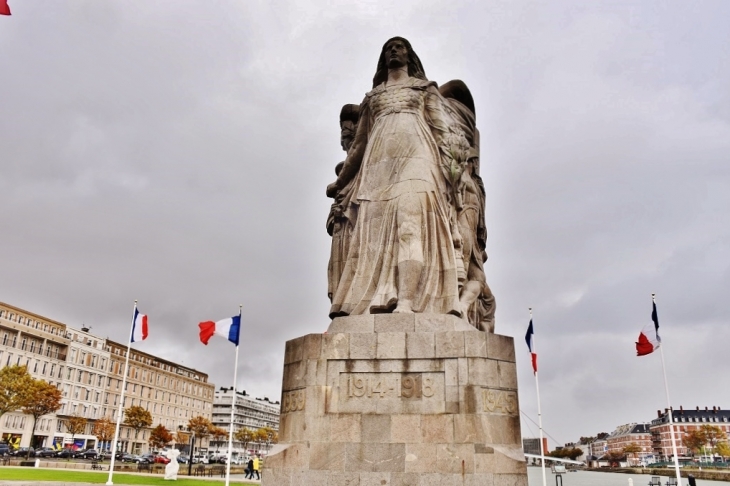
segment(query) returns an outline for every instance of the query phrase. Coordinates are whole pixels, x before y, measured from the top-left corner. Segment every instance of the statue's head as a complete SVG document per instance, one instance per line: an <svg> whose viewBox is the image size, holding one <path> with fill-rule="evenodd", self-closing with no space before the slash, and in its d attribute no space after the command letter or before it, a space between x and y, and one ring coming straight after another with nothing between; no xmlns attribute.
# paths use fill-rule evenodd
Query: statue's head
<svg viewBox="0 0 730 486"><path fill-rule="evenodd" d="M359 105L355 104L347 104L342 107L340 114L341 140L341 145L344 151L348 152L354 140L356 129L359 117Z"/></svg>
<svg viewBox="0 0 730 486"><path fill-rule="evenodd" d="M409 76L427 80L423 67L420 60L407 39L400 37L393 37L384 44L379 59L375 75L373 79L373 88L386 81L388 74L388 68L393 66L403 60L407 66ZM405 50L405 59L400 59L400 54L393 55L393 51L401 50L403 47Z"/></svg>

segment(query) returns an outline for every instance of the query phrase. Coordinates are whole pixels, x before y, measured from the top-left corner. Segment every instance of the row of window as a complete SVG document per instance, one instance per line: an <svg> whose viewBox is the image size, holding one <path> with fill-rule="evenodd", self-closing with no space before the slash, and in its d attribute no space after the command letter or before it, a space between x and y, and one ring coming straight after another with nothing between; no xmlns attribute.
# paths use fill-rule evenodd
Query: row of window
<svg viewBox="0 0 730 486"><path fill-rule="evenodd" d="M24 324L29 327L47 332L51 334L63 335L63 327L56 326L41 322L30 317L17 314L0 308L0 318L4 318L12 322L16 322L20 324Z"/></svg>

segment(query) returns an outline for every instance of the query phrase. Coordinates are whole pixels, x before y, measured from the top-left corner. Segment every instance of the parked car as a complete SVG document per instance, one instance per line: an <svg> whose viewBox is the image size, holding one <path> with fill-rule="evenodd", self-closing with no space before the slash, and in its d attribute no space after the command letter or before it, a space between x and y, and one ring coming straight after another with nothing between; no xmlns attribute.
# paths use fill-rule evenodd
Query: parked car
<svg viewBox="0 0 730 486"><path fill-rule="evenodd" d="M150 464L154 462L154 454L148 453L136 457L135 462L136 462L140 464Z"/></svg>
<svg viewBox="0 0 730 486"><path fill-rule="evenodd" d="M94 460L98 458L99 452L98 454L98 450L94 449L87 449L78 453L77 453L75 457L85 459L90 459Z"/></svg>
<svg viewBox="0 0 730 486"><path fill-rule="evenodd" d="M56 457L58 452L55 448L45 447L36 451L35 450L36 457Z"/></svg>
<svg viewBox="0 0 730 486"><path fill-rule="evenodd" d="M103 450L99 451L98 459L101 460L106 460L111 459L111 452L107 450Z"/></svg>
<svg viewBox="0 0 730 486"><path fill-rule="evenodd" d="M2 456L9 455L10 451L8 444L0 444L0 456Z"/></svg>
<svg viewBox="0 0 730 486"><path fill-rule="evenodd" d="M66 448L57 452L56 457L61 458L74 458L76 453L72 448Z"/></svg>
<svg viewBox="0 0 730 486"><path fill-rule="evenodd" d="M196 454L196 455L192 457L192 463L195 464L201 463L202 464L208 464L209 460L207 455L200 454Z"/></svg>
<svg viewBox="0 0 730 486"><path fill-rule="evenodd" d="M29 454L29 457L35 457L35 450L31 447L21 447L17 449L16 449L9 454L15 456L20 457L24 457Z"/></svg>
<svg viewBox="0 0 730 486"><path fill-rule="evenodd" d="M181 454L181 455L178 456L177 461L180 464L186 464L188 463L190 459L189 456Z"/></svg>
<svg viewBox="0 0 730 486"><path fill-rule="evenodd" d="M155 463L160 464L169 464L170 462L170 460L166 457L161 454L157 453L159 454L155 454Z"/></svg>
<svg viewBox="0 0 730 486"><path fill-rule="evenodd" d="M137 460L138 456L132 454L124 453L120 455L122 456L118 456L117 459L122 461L123 462L137 462Z"/></svg>

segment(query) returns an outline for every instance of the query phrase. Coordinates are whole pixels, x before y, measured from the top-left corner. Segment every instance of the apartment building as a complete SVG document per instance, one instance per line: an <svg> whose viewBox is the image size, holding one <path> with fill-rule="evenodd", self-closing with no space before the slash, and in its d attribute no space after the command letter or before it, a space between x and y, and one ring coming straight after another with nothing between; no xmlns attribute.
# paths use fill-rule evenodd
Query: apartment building
<svg viewBox="0 0 730 486"><path fill-rule="evenodd" d="M280 413L280 402L273 402L266 398L255 398L246 394L245 390L235 391L234 430L234 434L240 429L245 428L256 430L264 427L268 427L278 432ZM231 405L234 399L234 389L222 387L214 394L212 421L214 425L229 430L231 421Z"/></svg>
<svg viewBox="0 0 730 486"><path fill-rule="evenodd" d="M0 367L12 365L25 365L33 378L44 379L62 391L62 407L58 412L40 418L32 438L32 418L19 412L5 414L0 421L0 440L19 446L47 447L58 444L70 446L72 439L66 428L66 420L72 416L82 416L88 419L86 431L73 437L73 442L79 447L93 447L98 443L92 433L94 422L103 417L116 421L127 346L92 334L90 328L74 329L64 324L16 307L0 302ZM187 425L190 418L201 415L211 420L215 387L208 380L207 374L132 348L123 408L140 405L152 414L152 425L136 434L133 429L123 425L120 431L120 450L137 453L147 452L150 429L161 424L173 432ZM206 448L204 442L197 448Z"/></svg>
<svg viewBox="0 0 730 486"><path fill-rule="evenodd" d="M10 305L0 302L0 368L12 365L25 365L32 377L42 379L60 388L65 374L66 359L70 341L67 337L67 329L66 325ZM57 416L46 416L40 418L36 427L35 434L31 439L32 427L32 418L19 412L3 414L0 424L0 440L19 446L38 446L50 444L58 427Z"/></svg>
<svg viewBox="0 0 730 486"><path fill-rule="evenodd" d="M185 427L191 417L203 416L211 420L215 387L212 383L208 383L208 375L199 371L154 356L131 348L130 360L123 408L140 405L152 414L152 426L137 433L130 427L122 425L120 432L120 450L135 453L145 452L148 448L148 442L150 430L160 424L173 432ZM115 422L120 398L127 345L106 339L106 346L110 354L110 366L104 398L103 414ZM204 441L195 447L206 449L208 443Z"/></svg>
<svg viewBox="0 0 730 486"><path fill-rule="evenodd" d="M638 465L647 463L647 458L653 457L652 438L648 423L630 423L618 427L606 438L608 453L622 453L625 448L630 445L635 444L640 447L641 451L628 454L627 461L632 465Z"/></svg>
<svg viewBox="0 0 730 486"><path fill-rule="evenodd" d="M681 405L678 410L671 410L676 442L678 457L688 456L689 452L682 442L682 438L686 432L698 430L704 425L711 425L719 427L730 438L730 410L722 410L714 405L711 410L708 406L701 410L699 406L694 410L684 409ZM665 408L664 412L657 410L657 418L651 421L650 430L654 454L661 460L673 460L669 416L670 410Z"/></svg>

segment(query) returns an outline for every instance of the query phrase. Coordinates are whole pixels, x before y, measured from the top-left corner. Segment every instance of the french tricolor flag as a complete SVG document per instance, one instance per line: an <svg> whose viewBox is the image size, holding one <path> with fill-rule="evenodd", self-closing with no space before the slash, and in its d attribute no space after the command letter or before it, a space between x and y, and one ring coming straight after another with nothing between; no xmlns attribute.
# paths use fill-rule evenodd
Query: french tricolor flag
<svg viewBox="0 0 730 486"><path fill-rule="evenodd" d="M533 337L534 333L532 320L531 318L529 324L525 338L528 348L531 354L531 360L534 373L537 373L537 354L533 350Z"/></svg>
<svg viewBox="0 0 730 486"><path fill-rule="evenodd" d="M203 344L207 345L210 338L214 335L218 335L227 339L238 347L239 342L241 315L239 315L215 322L211 321L207 321L199 323L200 333L200 339Z"/></svg>
<svg viewBox="0 0 730 486"><path fill-rule="evenodd" d="M148 320L147 315L141 314L135 307L133 322L132 326L131 341L132 343L142 341L147 338L148 334Z"/></svg>
<svg viewBox="0 0 730 486"><path fill-rule="evenodd" d="M661 339L658 332L659 327L657 310L656 308L656 304L653 300L652 320L653 322L654 331L652 334L651 325L646 325L642 330L636 343L637 356L644 356L650 354L660 347L661 343Z"/></svg>

